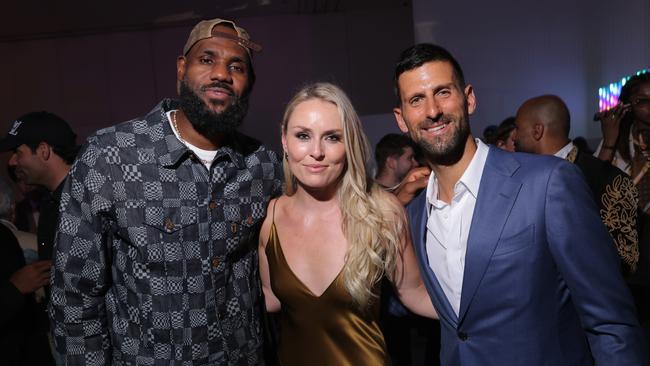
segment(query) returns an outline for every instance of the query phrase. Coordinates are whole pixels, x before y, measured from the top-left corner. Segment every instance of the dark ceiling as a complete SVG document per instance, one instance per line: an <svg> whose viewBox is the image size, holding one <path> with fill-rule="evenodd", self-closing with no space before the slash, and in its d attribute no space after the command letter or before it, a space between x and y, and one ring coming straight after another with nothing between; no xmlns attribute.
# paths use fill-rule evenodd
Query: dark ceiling
<svg viewBox="0 0 650 366"><path fill-rule="evenodd" d="M410 0L252 0L224 0L212 1L190 0L111 0L106 2L89 0L16 0L5 2L0 17L0 42L11 42L27 40L129 30L169 27L196 23L197 20L216 17L238 19L248 17L280 15L339 13L386 9L408 6Z"/></svg>

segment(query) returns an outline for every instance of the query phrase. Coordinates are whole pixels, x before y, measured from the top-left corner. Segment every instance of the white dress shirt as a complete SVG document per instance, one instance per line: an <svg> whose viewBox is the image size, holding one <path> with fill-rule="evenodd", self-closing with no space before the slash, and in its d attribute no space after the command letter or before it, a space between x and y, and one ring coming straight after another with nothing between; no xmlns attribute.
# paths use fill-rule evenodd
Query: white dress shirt
<svg viewBox="0 0 650 366"><path fill-rule="evenodd" d="M561 149L554 154L554 156L555 156L562 159L566 159L571 150L573 149L574 145L571 141Z"/></svg>
<svg viewBox="0 0 650 366"><path fill-rule="evenodd" d="M436 276L455 313L459 314L460 303L468 236L482 176L489 149L487 145L476 138L477 150L466 170L454 187L453 197L450 204L438 199L438 183L434 173L430 175L426 193L428 214L426 244L427 255L430 267Z"/></svg>

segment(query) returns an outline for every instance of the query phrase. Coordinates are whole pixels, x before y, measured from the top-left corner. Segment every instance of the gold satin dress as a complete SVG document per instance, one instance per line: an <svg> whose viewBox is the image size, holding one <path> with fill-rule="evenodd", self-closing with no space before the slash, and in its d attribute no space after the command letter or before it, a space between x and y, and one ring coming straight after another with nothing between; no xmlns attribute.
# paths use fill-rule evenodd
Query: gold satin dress
<svg viewBox="0 0 650 366"><path fill-rule="evenodd" d="M278 353L279 365L288 366L342 366L385 365L387 361L385 341L378 324L380 302L375 299L367 313L361 312L344 286L342 272L338 275L320 297L314 295L289 268L281 248L274 222L265 250L268 260L272 290L281 303L280 339Z"/></svg>

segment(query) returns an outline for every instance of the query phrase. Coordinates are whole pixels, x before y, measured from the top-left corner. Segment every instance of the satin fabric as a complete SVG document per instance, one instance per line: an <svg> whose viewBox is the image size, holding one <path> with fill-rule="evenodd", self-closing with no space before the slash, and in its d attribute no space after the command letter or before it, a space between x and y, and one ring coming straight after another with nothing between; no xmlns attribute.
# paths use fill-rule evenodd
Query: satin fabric
<svg viewBox="0 0 650 366"><path fill-rule="evenodd" d="M273 222L269 239L265 249L268 260L272 290L282 305L278 358L281 365L286 366L297 365L301 366L334 365L385 365L387 359L384 339L378 324L380 302L376 298L369 307L368 311L363 312L355 305L351 296L344 287L343 274L340 272L321 296L315 296L291 270L283 254L276 228Z"/></svg>

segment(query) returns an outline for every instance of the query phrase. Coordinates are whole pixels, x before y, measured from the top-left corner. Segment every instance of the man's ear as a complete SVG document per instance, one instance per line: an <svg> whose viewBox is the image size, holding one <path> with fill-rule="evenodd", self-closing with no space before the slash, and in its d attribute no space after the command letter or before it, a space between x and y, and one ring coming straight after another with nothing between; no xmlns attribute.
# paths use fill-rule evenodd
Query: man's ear
<svg viewBox="0 0 650 366"><path fill-rule="evenodd" d="M476 109L477 104L475 94L473 88L471 84L467 84L465 88L464 93L466 98L468 114L472 115Z"/></svg>
<svg viewBox="0 0 650 366"><path fill-rule="evenodd" d="M400 130L404 133L408 133L409 131L408 126L404 120L402 114L401 108L396 106L393 110L394 115L398 126Z"/></svg>
<svg viewBox="0 0 650 366"><path fill-rule="evenodd" d="M186 60L185 56L179 56L177 59L177 94L180 95L180 84L183 79L184 79L186 70L186 64L187 60Z"/></svg>
<svg viewBox="0 0 650 366"><path fill-rule="evenodd" d="M36 149L36 153L41 159L45 161L49 159L51 155L52 151L52 149L50 145L45 142L40 142Z"/></svg>
<svg viewBox="0 0 650 366"><path fill-rule="evenodd" d="M386 161L385 166L391 169L391 170L395 170L397 165L397 160L395 156L390 156L386 158Z"/></svg>
<svg viewBox="0 0 650 366"><path fill-rule="evenodd" d="M540 123L536 124L535 124L533 128L533 138L538 141L542 139L544 132L544 125Z"/></svg>

